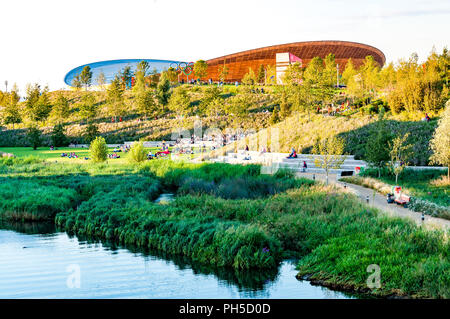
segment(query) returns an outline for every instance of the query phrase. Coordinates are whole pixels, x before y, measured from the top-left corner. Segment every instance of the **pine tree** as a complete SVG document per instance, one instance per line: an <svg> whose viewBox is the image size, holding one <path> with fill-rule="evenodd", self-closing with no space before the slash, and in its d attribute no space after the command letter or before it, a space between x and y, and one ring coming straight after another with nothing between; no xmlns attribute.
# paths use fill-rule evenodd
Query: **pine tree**
<svg viewBox="0 0 450 319"><path fill-rule="evenodd" d="M89 67L88 65L84 67L81 72L79 78L81 85L84 85L86 91L91 85L92 79L92 72L90 66Z"/></svg>
<svg viewBox="0 0 450 319"><path fill-rule="evenodd" d="M57 97L55 102L52 108L51 115L51 117L55 119L58 123L60 123L66 119L67 119L70 113L69 102L67 98L65 98L60 92Z"/></svg>
<svg viewBox="0 0 450 319"><path fill-rule="evenodd" d="M67 146L68 142L68 140L65 134L65 129L63 124L58 124L54 126L51 137L52 142L53 146L57 147L62 146Z"/></svg>
<svg viewBox="0 0 450 319"><path fill-rule="evenodd" d="M27 134L28 140L30 144L33 148L33 150L36 150L41 144L41 131L37 128L38 127L33 125L28 128Z"/></svg>
<svg viewBox="0 0 450 319"><path fill-rule="evenodd" d="M259 67L257 74L257 82L261 84L264 84L265 80L265 74L266 76L264 65L261 64Z"/></svg>
<svg viewBox="0 0 450 319"><path fill-rule="evenodd" d="M112 116L117 120L117 116L119 116L123 114L125 110L124 109L125 106L123 96L123 92L124 90L120 79L117 74L114 79L111 83L107 90L107 102L109 113Z"/></svg>
<svg viewBox="0 0 450 319"><path fill-rule="evenodd" d="M386 124L384 120L376 122L372 130L366 144L366 150L365 159L369 164L369 165L378 168L378 177L382 176L381 175L381 169L385 167L390 158L390 153L389 144L392 138L392 137L388 129L386 128Z"/></svg>
<svg viewBox="0 0 450 319"><path fill-rule="evenodd" d="M156 96L159 103L163 107L167 105L170 97L170 83L166 73L163 73L157 86L156 92Z"/></svg>

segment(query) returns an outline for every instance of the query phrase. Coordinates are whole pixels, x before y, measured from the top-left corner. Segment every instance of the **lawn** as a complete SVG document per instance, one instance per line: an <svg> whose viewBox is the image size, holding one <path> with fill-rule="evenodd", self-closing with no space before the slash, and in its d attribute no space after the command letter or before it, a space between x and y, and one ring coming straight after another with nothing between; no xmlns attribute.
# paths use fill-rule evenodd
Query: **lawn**
<svg viewBox="0 0 450 319"><path fill-rule="evenodd" d="M46 160L47 161L55 162L86 163L91 161L85 160L85 156L89 158L89 149L85 148L79 148L59 147L53 151L48 147L40 147L36 150L34 150L30 147L0 147L0 152L9 153L13 154L19 158L23 158L31 156ZM114 163L123 164L127 162L128 153L123 152L116 153L121 157L117 159L108 159L108 162ZM77 156L78 154L78 158L61 157L61 153L72 153L73 151ZM154 154L159 151L161 151L161 148L155 147L145 148L146 152L150 151ZM114 148L109 148L109 154L113 153ZM187 158L187 155L183 155L182 158ZM173 146L168 149L173 151Z"/></svg>

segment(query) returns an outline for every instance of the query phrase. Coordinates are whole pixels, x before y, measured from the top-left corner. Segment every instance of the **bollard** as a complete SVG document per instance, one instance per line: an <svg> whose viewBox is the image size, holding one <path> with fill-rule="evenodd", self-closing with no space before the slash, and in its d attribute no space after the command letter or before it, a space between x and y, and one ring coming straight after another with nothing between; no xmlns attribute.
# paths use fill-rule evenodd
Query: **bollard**
<svg viewBox="0 0 450 319"><path fill-rule="evenodd" d="M423 212L422 211L421 219L423 223L425 219L425 216Z"/></svg>
<svg viewBox="0 0 450 319"><path fill-rule="evenodd" d="M346 187L346 183L344 183L344 189L346 189L347 185Z"/></svg>
<svg viewBox="0 0 450 319"><path fill-rule="evenodd" d="M313 174L313 180L315 180L315 174Z"/></svg>
<svg viewBox="0 0 450 319"><path fill-rule="evenodd" d="M367 194L366 198L366 202L369 203L369 196Z"/></svg>

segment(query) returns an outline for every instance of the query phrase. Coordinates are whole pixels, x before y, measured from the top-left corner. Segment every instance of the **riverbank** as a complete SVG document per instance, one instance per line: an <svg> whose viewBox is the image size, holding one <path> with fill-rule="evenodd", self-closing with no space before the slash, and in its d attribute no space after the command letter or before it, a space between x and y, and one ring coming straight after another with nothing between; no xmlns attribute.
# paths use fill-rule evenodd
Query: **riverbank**
<svg viewBox="0 0 450 319"><path fill-rule="evenodd" d="M381 270L381 288L368 292L376 297L394 294L418 297L448 298L450 285L446 269L450 268L449 255L450 247L445 233L441 231L428 231L407 220L385 216L376 209L360 202L354 195L332 186L327 186L305 179L294 179L291 173L281 171L274 176L260 175L260 167L256 165L202 164L177 163L167 160L152 161L141 165L84 165L34 162L27 164L17 159L8 165L0 164L0 193L5 186L11 188L9 198L3 201L2 211L14 202L14 187L18 190L21 184L28 183L42 192L49 192L45 187L54 187L73 193L73 200L66 195L69 204L54 214L56 223L70 234L96 236L120 243L155 249L174 255L184 255L199 263L237 269L269 269L278 267L281 261L292 256L301 258L298 267L301 274L329 282L338 282L349 287L362 287L366 285L369 264L379 265ZM173 202L162 205L153 202L159 195L166 192L175 194ZM37 206L29 206L36 201L36 196L23 195L20 202L24 211ZM56 210L54 197L49 197L48 205ZM34 214L40 215L38 206Z"/></svg>

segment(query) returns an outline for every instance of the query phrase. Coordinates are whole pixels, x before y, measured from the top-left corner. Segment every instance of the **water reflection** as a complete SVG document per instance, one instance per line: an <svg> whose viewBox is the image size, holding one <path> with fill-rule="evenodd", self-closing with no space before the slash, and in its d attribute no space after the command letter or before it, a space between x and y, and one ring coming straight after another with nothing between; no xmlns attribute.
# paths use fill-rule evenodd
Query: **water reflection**
<svg viewBox="0 0 450 319"><path fill-rule="evenodd" d="M121 246L113 242L87 237L70 235L55 228L53 224L33 223L21 223L1 222L0 227L0 298L350 298L347 294L335 292L322 287L312 286L309 282L296 280L295 261L285 261L277 268L266 270L238 271L234 269L217 267L198 263L184 256L171 255L155 250L146 250L133 246ZM82 285L80 289L68 289L66 284L67 278L67 267L74 264L79 265L82 275Z"/></svg>
<svg viewBox="0 0 450 319"><path fill-rule="evenodd" d="M233 285L238 287L239 291L248 292L264 290L269 285L276 280L279 274L279 267L277 268L254 270L239 270L232 268L220 267L199 263L186 256L178 255L171 255L159 250L144 248L132 245L118 245L114 242L80 235L69 234L69 238L77 238L81 247L101 244L105 249L109 250L113 254L117 254L120 250L125 249L139 256L161 259L172 262L180 270L185 270L190 269L196 275L213 275L228 285Z"/></svg>

